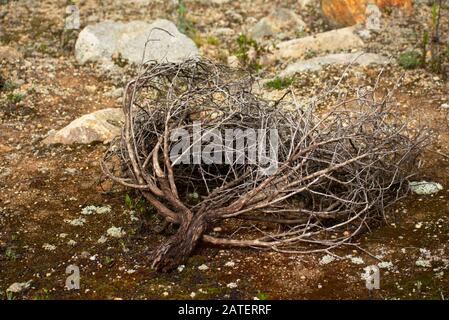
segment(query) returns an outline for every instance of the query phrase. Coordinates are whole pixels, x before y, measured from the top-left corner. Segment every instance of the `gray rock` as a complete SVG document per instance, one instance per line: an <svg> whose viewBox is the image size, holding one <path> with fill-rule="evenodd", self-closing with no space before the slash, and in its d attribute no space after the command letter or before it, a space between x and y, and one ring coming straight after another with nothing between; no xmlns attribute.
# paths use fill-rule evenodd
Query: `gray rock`
<svg viewBox="0 0 449 320"><path fill-rule="evenodd" d="M71 144L75 143L86 144L97 141L104 142L108 142L120 134L122 124L124 120L124 116L122 110L118 108L108 108L85 115L73 121L68 125L59 131L50 133L48 137L43 140L43 143L48 144Z"/></svg>
<svg viewBox="0 0 449 320"><path fill-rule="evenodd" d="M335 54L331 54L306 60L297 62L292 64L288 65L286 69L281 72L279 76L282 77L286 77L291 76L298 72L315 71L320 70L324 66L328 65L343 64L343 65L348 64L368 65L373 64L387 64L389 61L389 59L381 55L376 54L372 53L339 53Z"/></svg>
<svg viewBox="0 0 449 320"><path fill-rule="evenodd" d="M260 40L267 37L274 37L281 40L286 38L290 36L295 36L296 33L304 30L306 26L304 22L294 11L287 9L283 8L279 8L274 11L269 15L261 19L250 31L250 36L256 40Z"/></svg>
<svg viewBox="0 0 449 320"><path fill-rule="evenodd" d="M97 62L104 65L109 68L112 63L112 56L118 54L124 59L131 63L140 64L145 51L144 60L156 60L160 62L180 62L188 58L194 57L199 55L198 49L192 40L180 32L172 22L163 19L159 19L150 24L143 21L134 21L127 23L109 21L105 21L94 25L90 25L83 29L80 33L75 46L75 53L77 61L81 64L89 62ZM146 50L145 43L148 43Z"/></svg>
<svg viewBox="0 0 449 320"><path fill-rule="evenodd" d="M309 52L321 53L322 52L331 52L354 49L363 47L364 43L360 37L355 32L355 27L346 27L325 32L314 35L282 42L277 45L277 49L270 55L266 57L266 63L274 62L277 59L281 60L290 59L299 59L304 57Z"/></svg>
<svg viewBox="0 0 449 320"><path fill-rule="evenodd" d="M31 286L32 281L30 280L30 281L21 283L17 282L10 285L6 290L6 292L17 293L19 293L27 289Z"/></svg>

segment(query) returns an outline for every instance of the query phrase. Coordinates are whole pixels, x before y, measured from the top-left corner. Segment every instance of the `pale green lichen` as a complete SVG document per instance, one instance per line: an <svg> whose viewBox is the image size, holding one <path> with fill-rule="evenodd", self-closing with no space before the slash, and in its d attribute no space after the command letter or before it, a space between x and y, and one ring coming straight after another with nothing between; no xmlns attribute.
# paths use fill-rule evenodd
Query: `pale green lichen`
<svg viewBox="0 0 449 320"><path fill-rule="evenodd" d="M410 188L411 192L416 193L414 194L424 195L433 194L438 192L442 190L443 188L441 184L433 182L421 181L414 181L409 183Z"/></svg>

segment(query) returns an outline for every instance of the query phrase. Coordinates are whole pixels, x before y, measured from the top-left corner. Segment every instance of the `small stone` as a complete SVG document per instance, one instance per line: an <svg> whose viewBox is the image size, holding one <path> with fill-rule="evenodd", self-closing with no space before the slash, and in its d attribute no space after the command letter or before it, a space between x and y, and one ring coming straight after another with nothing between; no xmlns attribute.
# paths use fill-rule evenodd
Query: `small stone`
<svg viewBox="0 0 449 320"><path fill-rule="evenodd" d="M232 261L229 261L225 263L225 267L234 267L235 265L236 264Z"/></svg>
<svg viewBox="0 0 449 320"><path fill-rule="evenodd" d="M203 271L205 271L209 269L209 267L207 265L203 264L199 266L198 269L198 270Z"/></svg>
<svg viewBox="0 0 449 320"><path fill-rule="evenodd" d="M228 288L233 289L237 288L237 283L233 282L229 283L227 285Z"/></svg>
<svg viewBox="0 0 449 320"><path fill-rule="evenodd" d="M6 292L17 293L19 293L27 289L31 286L32 280L27 281L29 282L23 282L21 283L17 282L10 285L6 290Z"/></svg>
<svg viewBox="0 0 449 320"><path fill-rule="evenodd" d="M424 268L429 268L431 267L431 263L430 260L422 259L424 258L419 258L415 263L416 266Z"/></svg>
<svg viewBox="0 0 449 320"><path fill-rule="evenodd" d="M87 259L91 256L89 252L86 251L82 251L80 254L80 258L85 259Z"/></svg>
<svg viewBox="0 0 449 320"><path fill-rule="evenodd" d="M177 271L180 272L181 272L185 269L185 265L180 265L177 267Z"/></svg>
<svg viewBox="0 0 449 320"><path fill-rule="evenodd" d="M250 36L257 40L261 40L267 37L274 37L282 40L286 38L293 37L298 33L304 31L306 25L302 19L293 11L285 8L277 8L267 16L261 19L250 31Z"/></svg>
<svg viewBox="0 0 449 320"><path fill-rule="evenodd" d="M71 246L75 246L77 243L77 242L71 239L72 240L70 240L66 243Z"/></svg>
<svg viewBox="0 0 449 320"><path fill-rule="evenodd" d="M240 64L238 57L234 55L230 55L232 56L228 56L227 61L228 66L232 68L237 68L241 65Z"/></svg>
<svg viewBox="0 0 449 320"><path fill-rule="evenodd" d="M107 241L107 237L103 235L97 240L97 243L103 244L104 243Z"/></svg>
<svg viewBox="0 0 449 320"><path fill-rule="evenodd" d="M44 144L64 144L68 145L76 143L87 144L98 141L103 142L108 142L120 134L121 130L121 126L124 120L123 110L117 108L108 108L85 115L73 121L68 125L58 131L51 131L43 141Z"/></svg>
<svg viewBox="0 0 449 320"><path fill-rule="evenodd" d="M13 63L19 60L21 60L23 59L23 55L18 51L15 48L7 46L0 46L0 62L4 61L9 63Z"/></svg>
<svg viewBox="0 0 449 320"><path fill-rule="evenodd" d="M94 85L89 85L85 86L86 91L89 93L93 94L97 92L97 87Z"/></svg>

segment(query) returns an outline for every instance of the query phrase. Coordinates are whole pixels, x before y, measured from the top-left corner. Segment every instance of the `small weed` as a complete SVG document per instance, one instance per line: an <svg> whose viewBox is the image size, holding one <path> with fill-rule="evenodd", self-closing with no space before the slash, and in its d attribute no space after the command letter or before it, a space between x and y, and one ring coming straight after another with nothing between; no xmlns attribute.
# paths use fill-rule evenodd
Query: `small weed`
<svg viewBox="0 0 449 320"><path fill-rule="evenodd" d="M258 291L257 294L257 298L260 300L267 300L269 297L268 293L262 292L263 291Z"/></svg>
<svg viewBox="0 0 449 320"><path fill-rule="evenodd" d="M294 79L293 77L280 78L279 75L272 80L268 81L265 85L267 88L271 89L280 90L284 89L288 87L293 83Z"/></svg>
<svg viewBox="0 0 449 320"><path fill-rule="evenodd" d="M220 42L219 39L213 36L208 36L206 39L207 44L215 46L219 45Z"/></svg>
<svg viewBox="0 0 449 320"><path fill-rule="evenodd" d="M11 93L7 95L7 100L14 104L16 104L22 101L25 96L24 94L20 93Z"/></svg>
<svg viewBox="0 0 449 320"><path fill-rule="evenodd" d="M316 57L318 55L317 51L313 50L309 50L311 49L307 50L304 56L305 59L310 59Z"/></svg>
<svg viewBox="0 0 449 320"><path fill-rule="evenodd" d="M405 51L399 55L398 61L399 65L406 69L414 69L422 66L422 54L416 51Z"/></svg>
<svg viewBox="0 0 449 320"><path fill-rule="evenodd" d="M176 23L179 30L181 32L185 34L189 34L192 35L196 33L193 23L187 16L187 9L183 0L176 0L175 2L177 18L176 19Z"/></svg>
<svg viewBox="0 0 449 320"><path fill-rule="evenodd" d="M122 68L126 67L129 63L128 60L122 57L121 53L117 53L112 56L112 60L114 64L121 68Z"/></svg>
<svg viewBox="0 0 449 320"><path fill-rule="evenodd" d="M12 91L17 88L17 86L14 82L10 80L6 80L0 79L0 90L7 91Z"/></svg>
<svg viewBox="0 0 449 320"><path fill-rule="evenodd" d="M134 199L132 199L130 195L126 193L124 200L125 205L129 210L133 210L142 215L146 213L148 206L147 202L141 197Z"/></svg>
<svg viewBox="0 0 449 320"><path fill-rule="evenodd" d="M104 265L111 266L114 264L114 259L108 256L105 256L103 260Z"/></svg>
<svg viewBox="0 0 449 320"><path fill-rule="evenodd" d="M49 290L45 288L43 288L40 293L36 294L33 298L33 300L49 300L50 298L49 294Z"/></svg>
<svg viewBox="0 0 449 320"><path fill-rule="evenodd" d="M251 70L256 72L260 71L261 67L259 61L260 57L264 50L255 40L241 33L236 40L237 48L233 52L235 56L240 60L241 65ZM250 58L250 50L254 50L254 55Z"/></svg>
<svg viewBox="0 0 449 320"><path fill-rule="evenodd" d="M10 260L15 261L17 258L17 256L15 252L12 248L10 248L10 247L6 249L5 254L6 258Z"/></svg>

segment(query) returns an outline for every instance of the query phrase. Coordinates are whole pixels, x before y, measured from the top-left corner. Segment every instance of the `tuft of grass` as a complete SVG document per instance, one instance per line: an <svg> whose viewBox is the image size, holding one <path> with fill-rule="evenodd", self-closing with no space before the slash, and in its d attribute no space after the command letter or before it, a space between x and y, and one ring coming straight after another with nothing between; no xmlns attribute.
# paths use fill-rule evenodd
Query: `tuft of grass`
<svg viewBox="0 0 449 320"><path fill-rule="evenodd" d="M269 298L269 294L265 292L259 291L257 293L257 298L260 300L267 300Z"/></svg>
<svg viewBox="0 0 449 320"><path fill-rule="evenodd" d="M194 35L196 32L196 30L193 23L187 16L187 8L183 0L177 0L175 1L176 13L177 17L176 18L176 23L177 27L181 33L183 33L187 35Z"/></svg>
<svg viewBox="0 0 449 320"><path fill-rule="evenodd" d="M220 42L219 39L213 36L208 36L206 39L207 44L216 46L219 45Z"/></svg>
<svg viewBox="0 0 449 320"><path fill-rule="evenodd" d="M0 90L8 91L12 91L17 88L17 86L13 81L9 80L2 81L0 78Z"/></svg>
<svg viewBox="0 0 449 320"><path fill-rule="evenodd" d="M414 69L422 66L422 54L417 51L411 50L413 51L406 51L400 54L398 60L399 65L406 69Z"/></svg>
<svg viewBox="0 0 449 320"><path fill-rule="evenodd" d="M260 71L262 67L259 61L260 57L264 50L255 40L249 37L244 34L240 34L236 40L237 48L232 52L240 61L241 65L251 70L256 72ZM255 52L255 56L250 58L249 53L252 48Z"/></svg>
<svg viewBox="0 0 449 320"><path fill-rule="evenodd" d="M130 195L126 193L124 200L125 206L130 210L132 210L136 212L141 215L145 214L148 210L148 205L146 201L141 197L140 198L132 199Z"/></svg>
<svg viewBox="0 0 449 320"><path fill-rule="evenodd" d="M15 252L12 248L8 247L5 252L5 256L8 260L15 261L17 258L17 256Z"/></svg>
<svg viewBox="0 0 449 320"><path fill-rule="evenodd" d="M277 76L272 80L268 81L265 85L267 88L271 89L280 90L284 89L288 87L293 83L294 79L293 77L289 77L281 78L278 76Z"/></svg>
<svg viewBox="0 0 449 320"><path fill-rule="evenodd" d="M25 96L25 94L21 93L9 93L7 96L7 100L14 104L16 104L22 101Z"/></svg>

